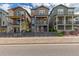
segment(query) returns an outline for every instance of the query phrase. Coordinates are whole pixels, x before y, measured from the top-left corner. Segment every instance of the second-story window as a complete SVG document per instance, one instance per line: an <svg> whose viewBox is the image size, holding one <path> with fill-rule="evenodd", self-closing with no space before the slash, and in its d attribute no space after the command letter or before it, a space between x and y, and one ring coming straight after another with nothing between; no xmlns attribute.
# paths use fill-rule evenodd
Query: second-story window
<svg viewBox="0 0 79 59"><path fill-rule="evenodd" d="M3 20L3 27L5 23Z"/></svg>
<svg viewBox="0 0 79 59"><path fill-rule="evenodd" d="M0 13L0 17L2 17L2 13Z"/></svg>
<svg viewBox="0 0 79 59"><path fill-rule="evenodd" d="M32 24L35 24L35 20L36 19L32 18Z"/></svg>
<svg viewBox="0 0 79 59"><path fill-rule="evenodd" d="M24 11L20 11L21 15L25 15L25 12Z"/></svg>
<svg viewBox="0 0 79 59"><path fill-rule="evenodd" d="M20 11L16 11L16 15L19 16L21 15Z"/></svg>
<svg viewBox="0 0 79 59"><path fill-rule="evenodd" d="M64 14L64 10L62 9L58 9L58 14Z"/></svg>
<svg viewBox="0 0 79 59"><path fill-rule="evenodd" d="M68 14L73 14L74 10L72 9L68 9Z"/></svg>
<svg viewBox="0 0 79 59"><path fill-rule="evenodd" d="M39 15L44 15L45 11L46 10L39 10Z"/></svg>

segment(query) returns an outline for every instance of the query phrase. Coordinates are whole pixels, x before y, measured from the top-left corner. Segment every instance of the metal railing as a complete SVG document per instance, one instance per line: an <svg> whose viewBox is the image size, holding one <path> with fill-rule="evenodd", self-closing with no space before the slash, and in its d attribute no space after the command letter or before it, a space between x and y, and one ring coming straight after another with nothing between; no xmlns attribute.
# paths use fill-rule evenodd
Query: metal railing
<svg viewBox="0 0 79 59"><path fill-rule="evenodd" d="M16 32L18 33L0 33L0 37L28 37L41 36L57 36L57 33L55 32L30 32L22 33Z"/></svg>

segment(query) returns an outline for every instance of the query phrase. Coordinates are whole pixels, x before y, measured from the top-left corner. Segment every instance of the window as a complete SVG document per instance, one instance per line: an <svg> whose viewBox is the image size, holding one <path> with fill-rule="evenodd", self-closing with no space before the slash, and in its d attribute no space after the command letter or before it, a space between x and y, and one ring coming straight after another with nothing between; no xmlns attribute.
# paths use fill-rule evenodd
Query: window
<svg viewBox="0 0 79 59"><path fill-rule="evenodd" d="M36 19L32 18L32 24L35 24L35 20Z"/></svg>
<svg viewBox="0 0 79 59"><path fill-rule="evenodd" d="M22 16L22 12L21 11L17 11L14 13L18 16Z"/></svg>
<svg viewBox="0 0 79 59"><path fill-rule="evenodd" d="M24 11L20 11L20 12L23 16L25 13Z"/></svg>
<svg viewBox="0 0 79 59"><path fill-rule="evenodd" d="M43 15L45 12L45 10L39 10L39 15Z"/></svg>
<svg viewBox="0 0 79 59"><path fill-rule="evenodd" d="M2 13L0 13L0 17L2 17Z"/></svg>
<svg viewBox="0 0 79 59"><path fill-rule="evenodd" d="M44 20L44 24L48 23L46 22L48 21Z"/></svg>
<svg viewBox="0 0 79 59"><path fill-rule="evenodd" d="M66 30L71 30L72 29L72 25L66 25Z"/></svg>
<svg viewBox="0 0 79 59"><path fill-rule="evenodd" d="M17 11L14 13L18 16L22 16L25 15L25 12L23 11Z"/></svg>
<svg viewBox="0 0 79 59"><path fill-rule="evenodd" d="M20 24L20 20L18 18L15 22L16 25Z"/></svg>
<svg viewBox="0 0 79 59"><path fill-rule="evenodd" d="M5 23L3 20L3 27Z"/></svg>
<svg viewBox="0 0 79 59"><path fill-rule="evenodd" d="M58 25L58 29L60 30L64 30L64 25Z"/></svg>
<svg viewBox="0 0 79 59"><path fill-rule="evenodd" d="M68 9L68 14L73 14L74 10L72 9Z"/></svg>
<svg viewBox="0 0 79 59"><path fill-rule="evenodd" d="M64 17L58 17L58 24L64 24Z"/></svg>
<svg viewBox="0 0 79 59"><path fill-rule="evenodd" d="M58 14L64 14L64 10L62 9L58 9Z"/></svg>
<svg viewBox="0 0 79 59"><path fill-rule="evenodd" d="M5 16L4 12L3 15L4 16Z"/></svg>

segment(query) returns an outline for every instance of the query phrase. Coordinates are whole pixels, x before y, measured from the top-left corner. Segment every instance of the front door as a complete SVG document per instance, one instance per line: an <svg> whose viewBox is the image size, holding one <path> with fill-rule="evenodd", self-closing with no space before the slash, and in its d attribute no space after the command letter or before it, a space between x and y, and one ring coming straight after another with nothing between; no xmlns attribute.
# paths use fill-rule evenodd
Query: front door
<svg viewBox="0 0 79 59"><path fill-rule="evenodd" d="M39 26L39 32L47 32L47 26Z"/></svg>
<svg viewBox="0 0 79 59"><path fill-rule="evenodd" d="M40 26L38 27L37 28L37 32L47 32L47 26Z"/></svg>
<svg viewBox="0 0 79 59"><path fill-rule="evenodd" d="M14 28L14 33L20 32L20 29L18 28Z"/></svg>
<svg viewBox="0 0 79 59"><path fill-rule="evenodd" d="M14 29L14 33L18 32L17 31L15 27Z"/></svg>
<svg viewBox="0 0 79 59"><path fill-rule="evenodd" d="M47 26L44 26L44 32L47 32Z"/></svg>

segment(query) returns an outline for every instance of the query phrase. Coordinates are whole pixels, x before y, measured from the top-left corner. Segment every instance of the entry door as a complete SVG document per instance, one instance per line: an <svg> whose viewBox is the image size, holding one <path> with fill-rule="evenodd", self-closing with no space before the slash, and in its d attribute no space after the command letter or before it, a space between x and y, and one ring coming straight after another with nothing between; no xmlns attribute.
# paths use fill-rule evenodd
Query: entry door
<svg viewBox="0 0 79 59"><path fill-rule="evenodd" d="M44 26L44 32L47 32L47 26Z"/></svg>
<svg viewBox="0 0 79 59"><path fill-rule="evenodd" d="M18 32L17 31L15 27L14 29L14 33Z"/></svg>
<svg viewBox="0 0 79 59"><path fill-rule="evenodd" d="M41 32L44 32L44 28L45 27L41 26Z"/></svg>
<svg viewBox="0 0 79 59"><path fill-rule="evenodd" d="M20 29L18 28L14 28L14 33L19 32L20 32Z"/></svg>

